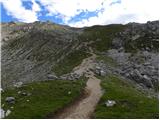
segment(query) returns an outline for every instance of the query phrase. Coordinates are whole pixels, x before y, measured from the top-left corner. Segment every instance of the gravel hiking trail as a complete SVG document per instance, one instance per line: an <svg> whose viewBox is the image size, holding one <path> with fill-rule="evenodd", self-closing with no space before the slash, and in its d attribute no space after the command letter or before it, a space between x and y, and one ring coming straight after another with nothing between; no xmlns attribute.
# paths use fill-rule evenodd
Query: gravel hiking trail
<svg viewBox="0 0 160 120"><path fill-rule="evenodd" d="M87 58L83 60L81 64L73 69L73 71L79 74L85 74L86 77L88 77L88 80L84 91L85 97L83 97L79 99L75 102L69 106L68 106L61 111L61 112L54 116L54 118L59 119L89 119L94 111L97 104L102 95L101 87L100 84L100 80L94 76L94 74L91 70L95 65L94 60L95 62L96 55L91 51L92 56Z"/></svg>

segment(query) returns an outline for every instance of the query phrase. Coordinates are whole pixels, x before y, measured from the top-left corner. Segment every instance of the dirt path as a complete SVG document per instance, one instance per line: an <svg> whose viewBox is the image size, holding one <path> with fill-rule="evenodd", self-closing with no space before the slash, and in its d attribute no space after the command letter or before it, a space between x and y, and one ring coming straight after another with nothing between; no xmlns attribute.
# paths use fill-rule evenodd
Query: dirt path
<svg viewBox="0 0 160 120"><path fill-rule="evenodd" d="M96 56L92 51L92 56L83 60L83 61L80 65L75 68L74 69L75 72L79 74L87 73L84 75L89 78L86 86L85 91L87 91L88 95L84 98L81 99L74 104L64 109L62 113L58 114L59 115L55 117L59 119L89 119L92 113L94 112L96 104L97 104L99 100L102 95L101 87L100 84L100 80L95 77L93 72L89 69L91 69L95 66L94 61L96 57Z"/></svg>

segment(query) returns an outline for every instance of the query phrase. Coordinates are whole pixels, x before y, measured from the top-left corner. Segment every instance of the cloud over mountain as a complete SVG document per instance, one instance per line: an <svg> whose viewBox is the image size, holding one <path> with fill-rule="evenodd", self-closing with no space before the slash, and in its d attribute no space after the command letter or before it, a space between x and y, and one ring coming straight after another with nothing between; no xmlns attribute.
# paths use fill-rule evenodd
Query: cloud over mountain
<svg viewBox="0 0 160 120"><path fill-rule="evenodd" d="M154 20L159 19L159 17L157 13L159 9L159 0L1 0L1 2L3 6L6 11L5 12L10 16L17 19L18 21L27 22L33 22L39 20L43 17L45 21L48 18L53 21L58 23L57 19L60 19L62 21L61 24L65 24L76 27L90 26L92 25L99 24L103 25L106 24L117 23L138 22L145 22L149 20ZM30 8L26 7L27 6L27 2L30 2Z"/></svg>

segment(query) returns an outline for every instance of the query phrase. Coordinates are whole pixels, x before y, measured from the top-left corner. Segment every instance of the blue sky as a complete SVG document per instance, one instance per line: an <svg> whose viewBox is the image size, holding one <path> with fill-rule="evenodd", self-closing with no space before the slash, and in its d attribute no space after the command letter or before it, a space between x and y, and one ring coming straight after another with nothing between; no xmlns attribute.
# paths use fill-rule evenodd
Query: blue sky
<svg viewBox="0 0 160 120"><path fill-rule="evenodd" d="M150 20L155 20L160 19L157 17L159 17L157 13L159 9L159 0L0 0L1 8L1 22L17 21L31 23L29 22L40 21L47 21L47 20L51 21L55 23L68 25L70 26L79 27L90 26L100 24L98 25L103 25L115 23L120 23L124 24L130 22L139 22L141 23L146 22Z"/></svg>

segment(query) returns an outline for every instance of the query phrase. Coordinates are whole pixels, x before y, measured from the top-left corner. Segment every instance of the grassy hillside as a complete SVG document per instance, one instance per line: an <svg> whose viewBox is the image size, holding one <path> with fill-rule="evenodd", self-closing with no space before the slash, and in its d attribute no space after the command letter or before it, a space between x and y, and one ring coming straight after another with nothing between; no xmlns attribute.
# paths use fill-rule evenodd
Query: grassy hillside
<svg viewBox="0 0 160 120"><path fill-rule="evenodd" d="M100 119L98 118L105 119L103 118L108 119L114 118L115 119L120 118L122 119L127 118L131 119L135 118L139 119L141 118L145 119L152 118L158 118L159 109L158 106L158 99L154 98L149 98L147 97L143 94L136 90L135 89L132 85L121 79L115 76L111 75L108 76L103 78L101 78L102 82L101 84L104 91L105 91L101 99L96 108L94 116L95 118ZM116 101L116 105L115 105L111 107L106 107L105 102L108 100L112 100Z"/></svg>
<svg viewBox="0 0 160 120"><path fill-rule="evenodd" d="M27 119L40 118L45 118L48 114L53 113L53 115L58 110L62 108L73 101L76 98L80 95L85 85L86 80L83 78L80 80L75 81L59 80L54 81L36 82L32 83L22 86L24 87L19 88L9 89L2 92L2 105L5 105L2 107L5 111L9 109L11 110L11 114L7 117L6 118L18 119L23 118ZM11 96L12 96L16 98L15 104L9 104L5 102L5 98ZM21 95L23 94L18 94L18 90L19 91L31 94L29 96Z"/></svg>
<svg viewBox="0 0 160 120"><path fill-rule="evenodd" d="M84 29L84 33L78 38L83 39L83 41L93 42L89 45L91 46L96 50L102 52L107 50L111 48L112 40L115 34L125 29L128 26L117 24L116 25L115 24L104 26L95 26L87 28Z"/></svg>
<svg viewBox="0 0 160 120"><path fill-rule="evenodd" d="M56 75L60 76L61 75L71 72L73 68L80 64L84 58L86 58L90 56L90 55L91 54L87 53L87 50L82 48L83 49L77 50L76 50L72 52L63 59L56 64L53 68L52 70L56 73Z"/></svg>

